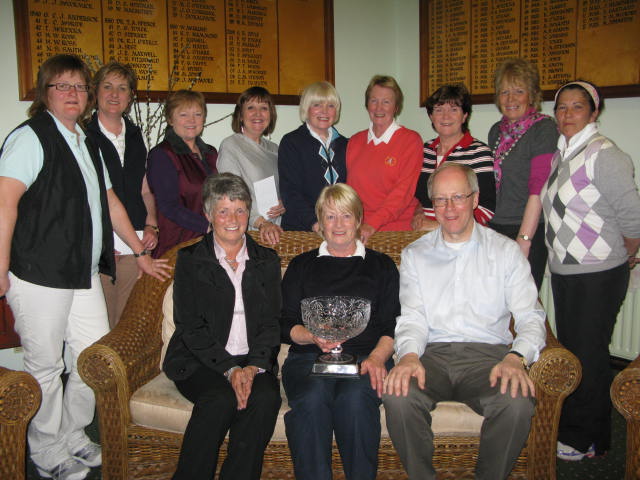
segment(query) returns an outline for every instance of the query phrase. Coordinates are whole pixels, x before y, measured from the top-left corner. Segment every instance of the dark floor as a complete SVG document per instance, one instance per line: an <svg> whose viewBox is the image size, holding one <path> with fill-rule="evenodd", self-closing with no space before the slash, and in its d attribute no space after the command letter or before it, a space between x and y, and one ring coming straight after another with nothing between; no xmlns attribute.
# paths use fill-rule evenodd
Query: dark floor
<svg viewBox="0 0 640 480"><path fill-rule="evenodd" d="M557 461L557 480L620 480L624 478L626 441L626 426L624 418L613 408L612 419L612 448L605 456L592 459L586 459L577 462ZM27 480L37 480L41 478L32 463L28 459L27 464ZM98 441L99 437L96 420L88 427L87 432L93 441ZM100 467L91 470L86 480L98 480L102 479ZM614 374L618 373L617 369Z"/></svg>

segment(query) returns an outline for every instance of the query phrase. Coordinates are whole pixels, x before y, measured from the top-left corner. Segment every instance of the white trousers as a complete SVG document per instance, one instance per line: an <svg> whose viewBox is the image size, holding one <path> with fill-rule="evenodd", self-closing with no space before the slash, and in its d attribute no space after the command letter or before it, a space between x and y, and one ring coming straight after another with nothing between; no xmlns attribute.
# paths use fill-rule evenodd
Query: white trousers
<svg viewBox="0 0 640 480"><path fill-rule="evenodd" d="M84 431L85 427L91 423L95 409L95 398L92 390L81 379L77 370L77 357L83 350L108 332L108 318L100 280L98 274L91 276L91 289L61 289L46 287L24 281L9 273L10 287L6 296L15 318L15 328L20 337L24 352L24 368L39 382L42 392L42 402L39 410L32 420L27 433L31 457L35 464L44 470L49 470L69 458L70 454L85 446L89 440ZM72 359L68 369L70 373L63 392L61 377L64 368L63 351L66 347L67 353L66 358Z"/></svg>

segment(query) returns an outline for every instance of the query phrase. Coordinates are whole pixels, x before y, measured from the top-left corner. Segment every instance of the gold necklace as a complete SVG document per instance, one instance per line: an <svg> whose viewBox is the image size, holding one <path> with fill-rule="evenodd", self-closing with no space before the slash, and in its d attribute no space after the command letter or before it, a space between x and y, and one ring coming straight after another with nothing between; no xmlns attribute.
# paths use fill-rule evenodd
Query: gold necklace
<svg viewBox="0 0 640 480"><path fill-rule="evenodd" d="M238 262L234 259L230 259L225 256L224 259L228 265L232 268L233 271L236 271L238 264Z"/></svg>

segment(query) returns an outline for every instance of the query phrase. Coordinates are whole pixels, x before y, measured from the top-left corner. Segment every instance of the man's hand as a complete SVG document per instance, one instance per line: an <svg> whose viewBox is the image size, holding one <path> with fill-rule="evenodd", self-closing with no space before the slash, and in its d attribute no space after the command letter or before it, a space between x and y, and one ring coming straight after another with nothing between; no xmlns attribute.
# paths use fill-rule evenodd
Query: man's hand
<svg viewBox="0 0 640 480"><path fill-rule="evenodd" d="M368 373L370 377L370 381L372 389L376 390L379 398L383 397L382 396L384 385L384 381L387 375L387 370L385 366L385 362L380 358L374 355L370 355L361 363L360 370L360 374L363 375Z"/></svg>
<svg viewBox="0 0 640 480"><path fill-rule="evenodd" d="M396 366L390 371L384 382L383 393L391 395L402 396L408 396L410 381L412 377L416 378L420 389L424 389L426 384L426 372L417 354L410 353L403 356Z"/></svg>
<svg viewBox="0 0 640 480"><path fill-rule="evenodd" d="M535 398L535 386L524 367L521 358L512 353L508 353L502 361L493 367L490 374L489 380L492 387L496 386L500 378L500 390L502 394L506 393L509 388L511 397L515 398L519 389L520 389L523 397L531 396Z"/></svg>

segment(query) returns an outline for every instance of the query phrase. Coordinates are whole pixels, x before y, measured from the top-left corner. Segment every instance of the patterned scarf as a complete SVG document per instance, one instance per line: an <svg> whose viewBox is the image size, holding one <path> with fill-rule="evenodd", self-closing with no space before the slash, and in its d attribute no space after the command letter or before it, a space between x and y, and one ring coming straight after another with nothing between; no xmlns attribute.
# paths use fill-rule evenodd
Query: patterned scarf
<svg viewBox="0 0 640 480"><path fill-rule="evenodd" d="M545 118L550 118L549 116L541 113L530 107L521 119L511 123L504 115L499 126L499 132L498 142L493 146L494 156L494 171L496 188L499 192L501 186L502 172L501 168L502 162L508 155L518 141L528 130L531 126Z"/></svg>

